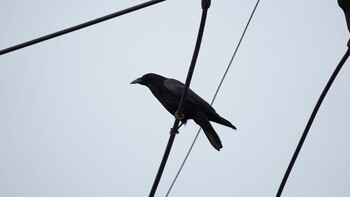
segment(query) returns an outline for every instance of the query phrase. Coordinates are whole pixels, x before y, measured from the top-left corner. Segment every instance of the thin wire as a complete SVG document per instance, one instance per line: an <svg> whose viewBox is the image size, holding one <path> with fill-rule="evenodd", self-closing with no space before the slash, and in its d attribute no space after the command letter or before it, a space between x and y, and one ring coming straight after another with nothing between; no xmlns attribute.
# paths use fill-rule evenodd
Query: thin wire
<svg viewBox="0 0 350 197"><path fill-rule="evenodd" d="M239 48L246 32L251 21L252 17L253 17L258 5L259 5L260 0L257 0L256 4L250 16L243 32L238 43L230 61L224 74L219 84L217 89L211 102L211 104L212 106L214 102L221 87L224 80L225 79L228 72L236 55ZM179 175L182 170L195 143L198 137L201 130L201 128L199 128L199 129L183 161L172 183L166 195L167 196L169 195Z"/></svg>
<svg viewBox="0 0 350 197"><path fill-rule="evenodd" d="M90 26L94 25L101 22L129 13L161 2L166 0L153 0L143 3L137 5L117 12L98 18L78 25L71 27L40 37L20 44L7 48L0 50L0 55L1 55L12 52L16 50L30 46L47 40L75 31Z"/></svg>
<svg viewBox="0 0 350 197"><path fill-rule="evenodd" d="M276 197L280 197L283 191L285 185L288 179L290 173L297 158L305 140L313 122L322 103L326 95L337 75L346 61L350 54L350 48L348 45L348 48L346 52L341 60L335 69L324 89L319 98L310 117L308 122L302 135L295 151L287 169L284 176L279 188Z"/></svg>
<svg viewBox="0 0 350 197"><path fill-rule="evenodd" d="M170 135L167 146L164 153L162 160L155 179L149 195L150 197L154 196L161 178L163 172L169 155L177 132L181 118L181 115L183 119L183 113L185 101L190 84L198 56L200 48L204 30L205 24L206 22L207 12L210 6L211 0L202 0L202 15L199 29L195 47L190 66L188 72L185 85L179 105L179 107L175 114L175 119L174 124L171 130Z"/></svg>

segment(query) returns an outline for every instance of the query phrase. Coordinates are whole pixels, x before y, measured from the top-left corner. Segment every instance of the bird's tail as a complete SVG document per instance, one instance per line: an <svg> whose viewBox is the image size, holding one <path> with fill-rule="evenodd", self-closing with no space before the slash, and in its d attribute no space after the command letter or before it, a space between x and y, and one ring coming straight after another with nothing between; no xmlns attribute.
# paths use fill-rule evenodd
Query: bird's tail
<svg viewBox="0 0 350 197"><path fill-rule="evenodd" d="M216 122L216 123L224 125L230 127L235 130L237 129L233 124L216 113L214 114L216 115L213 115L209 117L208 117L210 121Z"/></svg>
<svg viewBox="0 0 350 197"><path fill-rule="evenodd" d="M204 114L203 112L199 111L198 113L197 111L197 115L194 119L194 120L203 130L208 139L211 144L216 150L220 151L221 148L223 148L221 141L218 135L210 123L208 119Z"/></svg>

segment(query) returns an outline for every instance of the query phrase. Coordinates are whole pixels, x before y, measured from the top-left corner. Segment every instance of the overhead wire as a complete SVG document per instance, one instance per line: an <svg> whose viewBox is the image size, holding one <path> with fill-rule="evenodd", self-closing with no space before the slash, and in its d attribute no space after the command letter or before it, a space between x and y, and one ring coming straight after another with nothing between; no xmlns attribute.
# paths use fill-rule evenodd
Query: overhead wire
<svg viewBox="0 0 350 197"><path fill-rule="evenodd" d="M152 197L154 196L160 181L163 172L168 158L175 138L175 136L178 132L179 124L181 120L184 116L183 114L184 106L191 81L196 63L198 57L202 39L205 25L207 16L207 12L210 6L211 2L211 0L203 0L201 1L202 9L202 14L196 42L195 47L190 65L186 79L185 86L180 101L178 109L174 115L175 115L175 120L172 129L171 129L169 138L163 157L160 165L155 179L150 192L149 196Z"/></svg>
<svg viewBox="0 0 350 197"><path fill-rule="evenodd" d="M124 9L116 12L90 21L74 26L52 33L32 40L10 47L0 50L0 56L29 46L48 40L66 34L79 30L86 27L91 26L96 24L128 13L147 7L161 2L166 0L153 0L146 2Z"/></svg>
<svg viewBox="0 0 350 197"><path fill-rule="evenodd" d="M323 101L327 93L335 79L337 75L346 61L350 54L350 48L349 46L346 52L337 66L334 71L326 85L319 98L308 121L303 133L301 137L294 153L282 180L276 196L280 197L283 191L285 185L288 179L289 175L298 156L305 140L314 120Z"/></svg>
<svg viewBox="0 0 350 197"><path fill-rule="evenodd" d="M314 120L323 101L330 88L341 69L346 61L350 55L350 40L349 38L347 45L348 48L346 52L336 67L333 73L328 81L317 102L313 110L307 123L303 133L299 141L295 151L291 159L283 178L280 184L279 188L277 192L276 197L280 197L284 189L285 185L287 181L298 156L300 152L304 142L306 138ZM347 25L349 31L350 33L350 2L347 0L338 0L338 4L340 7L344 12Z"/></svg>
<svg viewBox="0 0 350 197"><path fill-rule="evenodd" d="M232 56L228 65L220 82L211 102L211 104L212 106L214 102L223 83L235 57L243 39L245 35L251 21L260 2L260 0L257 0L257 1L251 14L244 29L239 41ZM198 137L201 130L201 128L199 128L197 133L186 155L175 177L166 195L167 196L169 195L174 185L188 158L191 152Z"/></svg>

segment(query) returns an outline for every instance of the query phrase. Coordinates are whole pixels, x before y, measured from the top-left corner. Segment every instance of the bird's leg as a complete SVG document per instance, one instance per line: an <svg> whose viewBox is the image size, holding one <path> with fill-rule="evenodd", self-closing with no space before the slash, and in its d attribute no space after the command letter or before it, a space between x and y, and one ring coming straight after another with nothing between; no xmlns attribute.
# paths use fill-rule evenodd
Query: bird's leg
<svg viewBox="0 0 350 197"><path fill-rule="evenodd" d="M184 114L182 113L180 114L177 110L175 113L175 118L179 121L180 121L184 118ZM178 128L174 129L175 128L171 128L170 133L171 134L178 134L179 132L178 133Z"/></svg>

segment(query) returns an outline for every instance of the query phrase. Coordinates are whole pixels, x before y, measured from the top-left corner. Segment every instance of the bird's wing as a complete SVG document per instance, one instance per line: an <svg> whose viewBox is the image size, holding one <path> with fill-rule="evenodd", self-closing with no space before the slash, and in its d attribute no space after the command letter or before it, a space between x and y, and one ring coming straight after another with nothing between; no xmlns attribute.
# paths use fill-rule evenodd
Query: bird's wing
<svg viewBox="0 0 350 197"><path fill-rule="evenodd" d="M194 92L190 89L189 90L185 101L192 105L195 105L204 111L209 112L215 112L214 108L208 103ZM164 82L164 86L171 94L180 99L182 95L185 85L181 82L177 80L173 79L166 79Z"/></svg>

